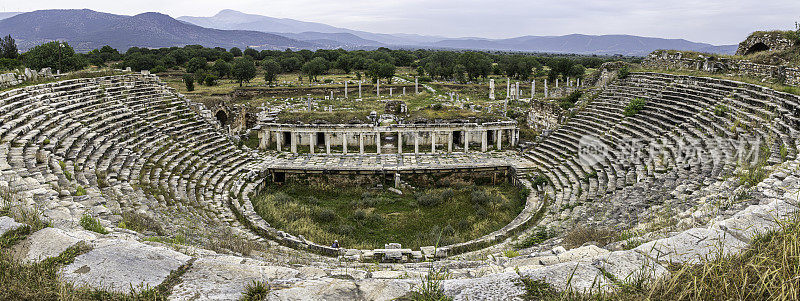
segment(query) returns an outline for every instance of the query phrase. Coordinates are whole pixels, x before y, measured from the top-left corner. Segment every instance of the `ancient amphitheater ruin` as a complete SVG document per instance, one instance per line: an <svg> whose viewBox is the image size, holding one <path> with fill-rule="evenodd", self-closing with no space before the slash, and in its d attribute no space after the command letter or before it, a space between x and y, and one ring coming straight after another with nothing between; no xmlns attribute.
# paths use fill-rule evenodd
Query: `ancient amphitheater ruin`
<svg viewBox="0 0 800 301"><path fill-rule="evenodd" d="M520 147L517 127L512 123L371 126L365 125L310 126L283 124L260 124L261 150L253 150L231 141L212 114L162 83L156 75L134 73L53 81L1 92L0 185L12 210L32 209L51 224L12 247L16 257L28 262L57 256L79 244L90 246L60 271L64 279L78 284L125 292L145 287L168 286L170 300L237 299L252 280L270 282L270 300L393 300L414 291L432 268L446 269L450 276L441 283L445 294L459 300L512 300L524 294L517 281L522 276L547 282L558 290L615 290L622 280L640 276L659 277L668 273L667 263L685 263L742 250L757 233L776 226L776 221L797 211L800 174L797 139L800 128L800 97L761 86L709 77L640 72L621 77L610 63L591 88L591 95L570 118L532 145ZM524 210L507 226L483 237L459 244L406 249L387 240L385 248L368 250L334 248L270 226L255 211L250 200L266 181L280 181L295 174L348 174L389 176L399 184L406 174L452 172L495 172L530 190ZM160 224L165 233L179 233L194 240L213 240L217 237L238 237L237 244L260 243L254 256L237 253L234 245L214 250L145 239L147 235L120 227L121 215L132 211ZM535 234L543 225L559 234L576 227L598 226L639 230L627 240L565 247L563 235L548 239L511 257L503 252L512 244ZM734 176L749 159L760 160L770 175L749 189ZM78 223L86 214L98 219L109 234L85 231ZM25 226L9 217L0 217L0 233L15 231ZM646 99L646 106L636 114L626 114L626 106L634 99ZM324 147L323 153L298 154L297 147L303 144ZM393 149L379 146L386 136L395 136ZM365 145L377 147L375 153L365 152Z"/></svg>

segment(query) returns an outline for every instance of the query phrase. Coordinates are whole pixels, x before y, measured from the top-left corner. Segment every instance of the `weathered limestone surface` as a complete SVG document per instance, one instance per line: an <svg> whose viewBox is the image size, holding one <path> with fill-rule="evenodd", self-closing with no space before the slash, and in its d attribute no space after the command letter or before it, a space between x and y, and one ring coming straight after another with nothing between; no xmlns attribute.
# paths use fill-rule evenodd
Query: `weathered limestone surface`
<svg viewBox="0 0 800 301"><path fill-rule="evenodd" d="M156 247L144 244L137 241L110 239L104 239L94 242L94 249L75 258L73 263L63 268L61 272L65 280L74 282L78 285L87 285L92 287L105 288L112 291L131 292L131 285L136 289L156 287L164 281L170 274L189 262L192 257L163 247Z"/></svg>
<svg viewBox="0 0 800 301"><path fill-rule="evenodd" d="M58 256L69 248L81 242L89 242L96 239L96 235L87 231L80 231L70 232L55 228L45 228L34 233L14 247L12 251L16 259L28 262L38 262L48 258Z"/></svg>
<svg viewBox="0 0 800 301"><path fill-rule="evenodd" d="M733 254L737 253L746 247L746 243L737 239L732 235L721 230L701 228L693 228L674 236L643 244L634 249L656 260L675 263L696 263L705 259L715 259L720 253L724 255Z"/></svg>
<svg viewBox="0 0 800 301"><path fill-rule="evenodd" d="M237 299L245 289L246 285L254 281L270 282L276 279L288 279L298 277L301 271L285 267L269 266L259 260L225 255L197 259L182 277L182 282L173 288L169 300L228 300Z"/></svg>
<svg viewBox="0 0 800 301"><path fill-rule="evenodd" d="M18 223L11 218L9 217L4 216L0 216L0 236L4 235L6 232L11 231L24 226L24 224Z"/></svg>

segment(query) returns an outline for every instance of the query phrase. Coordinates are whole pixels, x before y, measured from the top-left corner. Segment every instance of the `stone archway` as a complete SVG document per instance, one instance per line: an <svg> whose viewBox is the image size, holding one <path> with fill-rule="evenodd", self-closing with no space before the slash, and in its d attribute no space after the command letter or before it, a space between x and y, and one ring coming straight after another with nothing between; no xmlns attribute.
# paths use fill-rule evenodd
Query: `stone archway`
<svg viewBox="0 0 800 301"><path fill-rule="evenodd" d="M760 43L756 43L750 47L746 50L745 55L747 55L759 52L767 51L771 50L769 46L763 43L759 42Z"/></svg>
<svg viewBox="0 0 800 301"><path fill-rule="evenodd" d="M224 110L218 110L215 115L216 119L220 122L220 124L224 126L228 124L228 115L226 111Z"/></svg>

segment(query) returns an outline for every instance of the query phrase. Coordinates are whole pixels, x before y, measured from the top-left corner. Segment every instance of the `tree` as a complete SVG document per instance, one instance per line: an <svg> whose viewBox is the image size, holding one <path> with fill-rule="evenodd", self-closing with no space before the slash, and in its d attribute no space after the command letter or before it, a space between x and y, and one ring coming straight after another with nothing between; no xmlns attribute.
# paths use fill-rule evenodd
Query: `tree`
<svg viewBox="0 0 800 301"><path fill-rule="evenodd" d="M235 57L239 57L243 55L242 50L236 47L234 47L230 49L229 52L230 53Z"/></svg>
<svg viewBox="0 0 800 301"><path fill-rule="evenodd" d="M19 56L17 46L14 39L9 35L0 40L0 58L15 59Z"/></svg>
<svg viewBox="0 0 800 301"><path fill-rule="evenodd" d="M281 67L285 73L293 72L301 69L301 62L299 58L294 56L289 56L291 57L286 57L280 60Z"/></svg>
<svg viewBox="0 0 800 301"><path fill-rule="evenodd" d="M250 48L248 48L244 50L243 55L251 57L251 58L256 60L260 59L260 54L257 50Z"/></svg>
<svg viewBox="0 0 800 301"><path fill-rule="evenodd" d="M485 54L477 52L466 52L461 55L460 59L460 63L464 69L464 72L466 72L470 80L474 80L478 77L487 77L492 70L492 61ZM460 74L456 74L457 77Z"/></svg>
<svg viewBox="0 0 800 301"><path fill-rule="evenodd" d="M241 88L244 82L248 82L253 79L256 75L256 67L254 63L251 59L247 58L239 58L234 60L231 75L239 84Z"/></svg>
<svg viewBox="0 0 800 301"><path fill-rule="evenodd" d="M53 41L34 47L21 56L23 61L27 67L37 70L48 67L63 71L70 71L79 70L88 65L88 62L80 56L76 55L72 47L64 42Z"/></svg>
<svg viewBox="0 0 800 301"><path fill-rule="evenodd" d="M232 67L231 68L231 64L227 63L224 59L221 58L216 61L215 62L212 68L212 70L217 76L221 78L225 77L230 76Z"/></svg>
<svg viewBox="0 0 800 301"><path fill-rule="evenodd" d="M262 61L262 66L265 71L264 79L271 85L281 71L281 67L279 63L272 59L266 59Z"/></svg>
<svg viewBox="0 0 800 301"><path fill-rule="evenodd" d="M191 74L187 74L183 76L183 78L187 91L194 91L194 78Z"/></svg>
<svg viewBox="0 0 800 301"><path fill-rule="evenodd" d="M342 55L337 58L336 62L336 66L347 74L348 74L354 69L355 65L355 60L353 56L353 55L348 54L346 55Z"/></svg>
<svg viewBox="0 0 800 301"><path fill-rule="evenodd" d="M207 66L207 61L205 58L201 57L195 57L191 59L190 59L187 64L186 71L190 73L195 73L199 71L204 70Z"/></svg>
<svg viewBox="0 0 800 301"><path fill-rule="evenodd" d="M317 57L304 64L302 68L301 67L301 72L307 75L310 81L316 81L316 77L323 74L328 68L328 61L321 57Z"/></svg>
<svg viewBox="0 0 800 301"><path fill-rule="evenodd" d="M579 64L576 64L571 67L569 74L570 77L575 78L580 78L582 79L585 75L585 67Z"/></svg>

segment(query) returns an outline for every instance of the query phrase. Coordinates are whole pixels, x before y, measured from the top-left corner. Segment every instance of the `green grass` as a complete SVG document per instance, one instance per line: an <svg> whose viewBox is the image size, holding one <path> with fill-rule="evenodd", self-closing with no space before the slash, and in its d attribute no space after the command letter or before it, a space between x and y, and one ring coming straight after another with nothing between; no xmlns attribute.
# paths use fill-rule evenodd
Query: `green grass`
<svg viewBox="0 0 800 301"><path fill-rule="evenodd" d="M242 301L258 301L267 299L267 295L270 291L270 287L267 282L259 281L253 281L245 286L245 290L242 297L239 299Z"/></svg>
<svg viewBox="0 0 800 301"><path fill-rule="evenodd" d="M94 218L90 215L86 214L87 215L83 215L80 221L80 225L85 229L91 231L102 234L109 234L108 230L103 227L101 223L98 219Z"/></svg>
<svg viewBox="0 0 800 301"><path fill-rule="evenodd" d="M572 292L556 293L539 284L524 287L526 294L544 291L550 291L537 300L652 300L656 301L679 300L798 300L800 296L800 231L800 219L795 216L780 222L779 228L756 237L745 250L735 255L719 256L712 260L704 260L698 264L668 265L671 275L660 279L634 279L626 281L611 279L621 288L613 292L587 294Z"/></svg>
<svg viewBox="0 0 800 301"><path fill-rule="evenodd" d="M446 245L470 240L489 233L506 225L524 208L526 193L520 193L520 189L507 184L479 186L467 185L443 188L439 187L425 189L417 192L407 190L402 196L383 190L368 189L357 187L345 187L330 185L310 187L296 184L287 184L283 186L272 186L254 200L255 210L273 227L304 237L320 244L329 244L337 239L344 248L381 248L385 243L396 242L406 247L416 248L435 244L438 234L442 235L441 244Z"/></svg>

